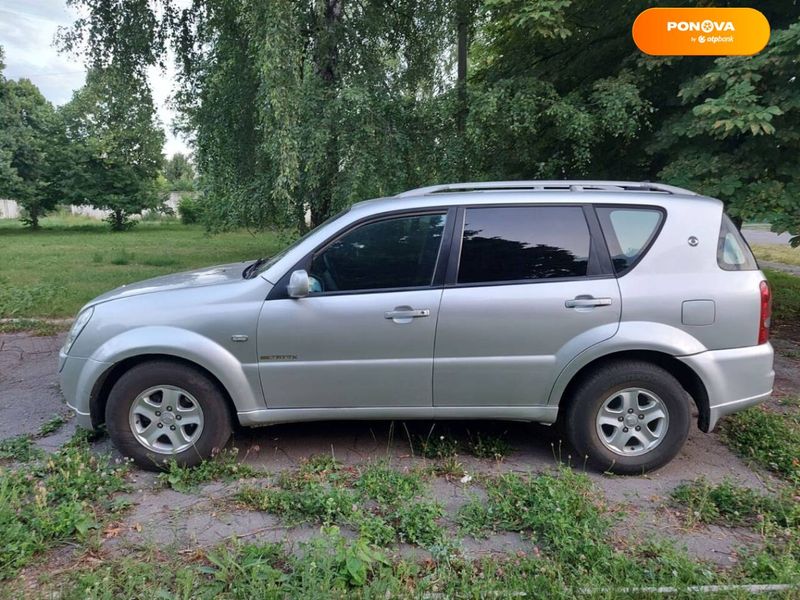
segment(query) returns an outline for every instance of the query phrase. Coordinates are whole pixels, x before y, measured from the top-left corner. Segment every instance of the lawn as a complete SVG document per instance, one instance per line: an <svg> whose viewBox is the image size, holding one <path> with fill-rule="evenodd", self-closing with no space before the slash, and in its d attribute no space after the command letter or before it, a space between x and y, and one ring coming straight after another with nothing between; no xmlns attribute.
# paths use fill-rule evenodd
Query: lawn
<svg viewBox="0 0 800 600"><path fill-rule="evenodd" d="M18 221L0 219L0 317L72 317L84 303L99 294L123 284L170 273L205 266L246 260L274 254L282 245L278 234L271 232L254 234L244 231L210 235L200 226L187 226L173 220L140 222L131 232L111 233L105 223L86 219L55 216L42 219L42 231L32 232L24 229Z"/></svg>
<svg viewBox="0 0 800 600"><path fill-rule="evenodd" d="M786 264L791 265L800 266L800 247L794 248L787 245L752 245L753 251L759 260Z"/></svg>

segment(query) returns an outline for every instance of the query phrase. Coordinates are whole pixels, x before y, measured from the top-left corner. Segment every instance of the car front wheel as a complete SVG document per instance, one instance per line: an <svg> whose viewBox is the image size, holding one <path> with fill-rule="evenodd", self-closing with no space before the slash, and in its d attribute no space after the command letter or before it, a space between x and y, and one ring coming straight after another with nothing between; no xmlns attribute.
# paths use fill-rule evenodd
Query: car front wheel
<svg viewBox="0 0 800 600"><path fill-rule="evenodd" d="M153 361L137 365L122 375L111 390L106 408L106 424L112 440L121 453L131 458L140 466L147 469L158 469L173 461L182 466L193 466L206 459L226 444L231 434L231 419L225 398L215 383L200 371L185 364L167 361Z"/></svg>
<svg viewBox="0 0 800 600"><path fill-rule="evenodd" d="M687 394L677 380L669 373L657 365L640 361L618 361L599 369L587 377L577 388L567 410L565 424L568 437L579 454L599 469L620 474L632 474L643 473L662 466L676 456L687 439L691 417Z"/></svg>

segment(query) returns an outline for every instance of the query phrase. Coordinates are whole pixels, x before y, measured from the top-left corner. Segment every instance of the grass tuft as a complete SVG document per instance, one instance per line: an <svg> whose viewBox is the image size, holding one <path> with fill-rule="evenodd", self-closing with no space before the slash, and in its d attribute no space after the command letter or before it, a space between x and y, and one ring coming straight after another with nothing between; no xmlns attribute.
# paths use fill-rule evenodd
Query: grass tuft
<svg viewBox="0 0 800 600"><path fill-rule="evenodd" d="M31 436L25 435L20 435L0 441L0 460L10 460L20 462L28 462L41 456L43 453L35 444Z"/></svg>
<svg viewBox="0 0 800 600"><path fill-rule="evenodd" d="M724 424L723 435L728 444L743 457L750 459L783 477L796 486L800 486L800 417L796 414L784 414L771 412L760 406L727 417Z"/></svg>
<svg viewBox="0 0 800 600"><path fill-rule="evenodd" d="M800 504L792 494L784 493L776 497L761 494L751 489L739 486L730 480L714 485L702 478L679 485L672 493L672 500L686 509L685 517L688 524L693 526L696 522L729 526L762 526L769 521L779 527L800 527Z"/></svg>
<svg viewBox="0 0 800 600"><path fill-rule="evenodd" d="M201 484L216 480L230 481L235 479L253 477L259 474L251 466L238 462L238 448L233 448L229 450L223 450L211 459L202 461L199 465L189 468L178 465L174 460L170 462L166 471L158 475L158 481L166 487L182 492L186 492Z"/></svg>
<svg viewBox="0 0 800 600"><path fill-rule="evenodd" d="M108 456L96 456L87 444L75 444L39 460L23 470L0 469L0 580L12 577L35 556L57 543L74 538L83 539L91 529L97 528L113 503L112 494L126 488L125 477L127 466L114 464Z"/></svg>

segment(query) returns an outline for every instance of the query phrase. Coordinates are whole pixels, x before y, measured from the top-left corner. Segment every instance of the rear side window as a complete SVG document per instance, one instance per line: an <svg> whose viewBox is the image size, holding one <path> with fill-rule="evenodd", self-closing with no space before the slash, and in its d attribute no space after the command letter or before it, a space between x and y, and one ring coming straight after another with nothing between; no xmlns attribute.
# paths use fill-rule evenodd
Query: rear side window
<svg viewBox="0 0 800 600"><path fill-rule="evenodd" d="M728 216L723 214L717 250L717 261L719 266L724 270L732 271L757 270L758 266L756 260L751 251L748 245Z"/></svg>
<svg viewBox="0 0 800 600"><path fill-rule="evenodd" d="M660 210L655 208L623 207L597 207L596 211L608 246L615 272L619 274L626 272L642 257L653 241L660 227L665 214Z"/></svg>
<svg viewBox="0 0 800 600"><path fill-rule="evenodd" d="M457 283L476 283L509 282L538 279L581 277L586 276L590 245L590 233L581 207L523 206L519 207L505 207L467 208L466 213Z"/></svg>

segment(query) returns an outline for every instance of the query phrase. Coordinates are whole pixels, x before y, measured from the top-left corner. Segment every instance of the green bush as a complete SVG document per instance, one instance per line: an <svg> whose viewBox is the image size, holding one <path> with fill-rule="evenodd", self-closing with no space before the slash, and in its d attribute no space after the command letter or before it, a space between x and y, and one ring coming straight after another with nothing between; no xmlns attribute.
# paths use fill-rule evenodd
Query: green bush
<svg viewBox="0 0 800 600"><path fill-rule="evenodd" d="M178 210L181 222L186 225L194 224L198 222L202 219L202 206L191 194L182 194L178 206Z"/></svg>

